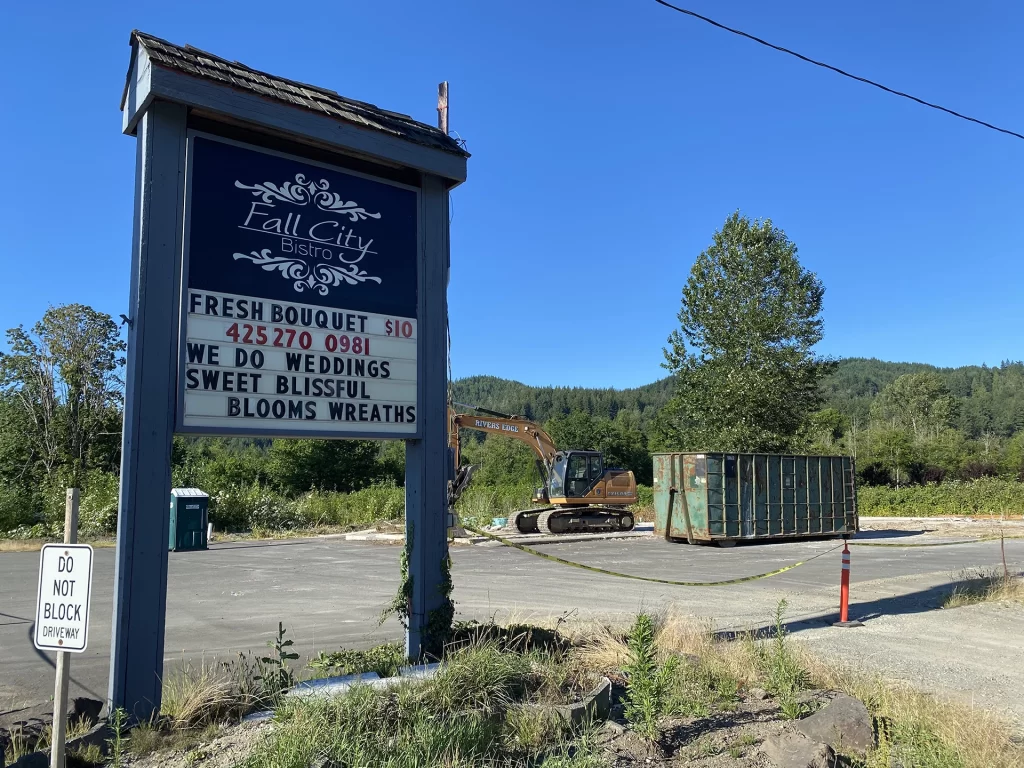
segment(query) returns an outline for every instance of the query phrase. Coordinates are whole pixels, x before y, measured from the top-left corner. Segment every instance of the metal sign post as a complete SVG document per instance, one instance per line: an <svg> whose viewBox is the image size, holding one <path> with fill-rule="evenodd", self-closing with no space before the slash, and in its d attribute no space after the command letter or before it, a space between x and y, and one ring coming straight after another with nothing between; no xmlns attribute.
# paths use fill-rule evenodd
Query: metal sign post
<svg viewBox="0 0 1024 768"><path fill-rule="evenodd" d="M447 495L447 290L449 262L449 190L466 179L467 151L440 129L318 87L294 82L136 31L122 103L124 133L137 136L136 197L114 620L111 653L110 706L125 708L132 720L146 720L160 708L167 581L171 442L174 432L264 438L366 438L406 440L406 512L412 592L407 643L410 658L420 658L431 618L444 599Z"/></svg>
<svg viewBox="0 0 1024 768"><path fill-rule="evenodd" d="M77 488L67 489L64 540L64 544L47 544L41 550L40 569L34 637L34 644L38 649L57 651L53 718L52 727L51 768L64 768L70 658L69 653L85 651L88 639L88 620L92 574L92 547L77 544L79 492Z"/></svg>

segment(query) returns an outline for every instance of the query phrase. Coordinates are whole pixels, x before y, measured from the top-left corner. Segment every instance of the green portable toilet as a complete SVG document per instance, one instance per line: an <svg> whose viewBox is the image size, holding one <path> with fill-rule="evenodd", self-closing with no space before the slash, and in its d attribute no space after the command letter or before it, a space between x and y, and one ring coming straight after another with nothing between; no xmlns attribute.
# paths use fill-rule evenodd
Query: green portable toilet
<svg viewBox="0 0 1024 768"><path fill-rule="evenodd" d="M207 535L208 506L209 500L208 494L196 488L177 488L171 490L169 546L170 551L204 550L208 548Z"/></svg>

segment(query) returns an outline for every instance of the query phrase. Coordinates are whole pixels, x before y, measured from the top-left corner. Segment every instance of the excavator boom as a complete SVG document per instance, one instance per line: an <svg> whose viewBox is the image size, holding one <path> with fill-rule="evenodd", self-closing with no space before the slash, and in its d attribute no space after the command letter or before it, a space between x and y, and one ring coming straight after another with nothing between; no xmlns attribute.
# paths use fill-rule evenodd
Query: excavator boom
<svg viewBox="0 0 1024 768"><path fill-rule="evenodd" d="M528 445L544 465L546 472L550 473L557 451L554 442L548 433L536 424L524 418L512 415L508 415L459 403L458 406L472 409L488 415L484 416L458 413L450 409L449 445L455 450L456 467L460 463L461 453L458 431L461 427L513 438Z"/></svg>

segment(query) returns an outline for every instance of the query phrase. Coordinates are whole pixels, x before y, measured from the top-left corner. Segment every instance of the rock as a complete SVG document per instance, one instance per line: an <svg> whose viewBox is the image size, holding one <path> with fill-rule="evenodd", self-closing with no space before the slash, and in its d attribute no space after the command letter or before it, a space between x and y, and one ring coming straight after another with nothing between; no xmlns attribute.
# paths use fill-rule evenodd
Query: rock
<svg viewBox="0 0 1024 768"><path fill-rule="evenodd" d="M598 729L595 735L595 742L599 745L604 745L614 741L626 733L626 728L620 724L614 721L608 720Z"/></svg>
<svg viewBox="0 0 1024 768"><path fill-rule="evenodd" d="M86 697L77 697L72 700L72 705L69 716L69 721L71 722L83 720L88 723L90 727L96 724L99 720L99 716L104 705L102 701Z"/></svg>
<svg viewBox="0 0 1024 768"><path fill-rule="evenodd" d="M113 738L113 729L104 721L98 722L86 733L74 738L67 740L65 749L67 753L78 750L84 750L91 746L95 746L99 748L102 754L106 755L107 751L108 741Z"/></svg>
<svg viewBox="0 0 1024 768"><path fill-rule="evenodd" d="M49 768L49 757L47 753L39 752L34 752L24 755L13 763L9 768Z"/></svg>
<svg viewBox="0 0 1024 768"><path fill-rule="evenodd" d="M829 745L813 741L802 734L785 731L769 738L761 745L761 751L776 768L833 768L837 765L835 752Z"/></svg>
<svg viewBox="0 0 1024 768"><path fill-rule="evenodd" d="M768 692L764 689L760 688L753 688L748 691L748 698L755 700L762 701L768 698L769 696Z"/></svg>
<svg viewBox="0 0 1024 768"><path fill-rule="evenodd" d="M862 755L874 746L874 738L871 718L864 704L858 700L844 694L840 694L827 705L812 715L797 722L796 727L810 739L828 744L840 753L854 751Z"/></svg>

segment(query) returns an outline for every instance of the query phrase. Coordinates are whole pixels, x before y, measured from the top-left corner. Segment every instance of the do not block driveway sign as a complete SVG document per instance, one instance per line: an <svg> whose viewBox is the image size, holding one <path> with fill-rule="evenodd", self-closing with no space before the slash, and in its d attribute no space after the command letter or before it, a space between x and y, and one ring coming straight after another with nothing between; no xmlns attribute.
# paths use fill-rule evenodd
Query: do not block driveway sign
<svg viewBox="0 0 1024 768"><path fill-rule="evenodd" d="M92 575L93 551L90 545L54 544L45 544L41 551L39 580L34 638L35 647L41 650L73 652L79 653L85 651L87 646Z"/></svg>

